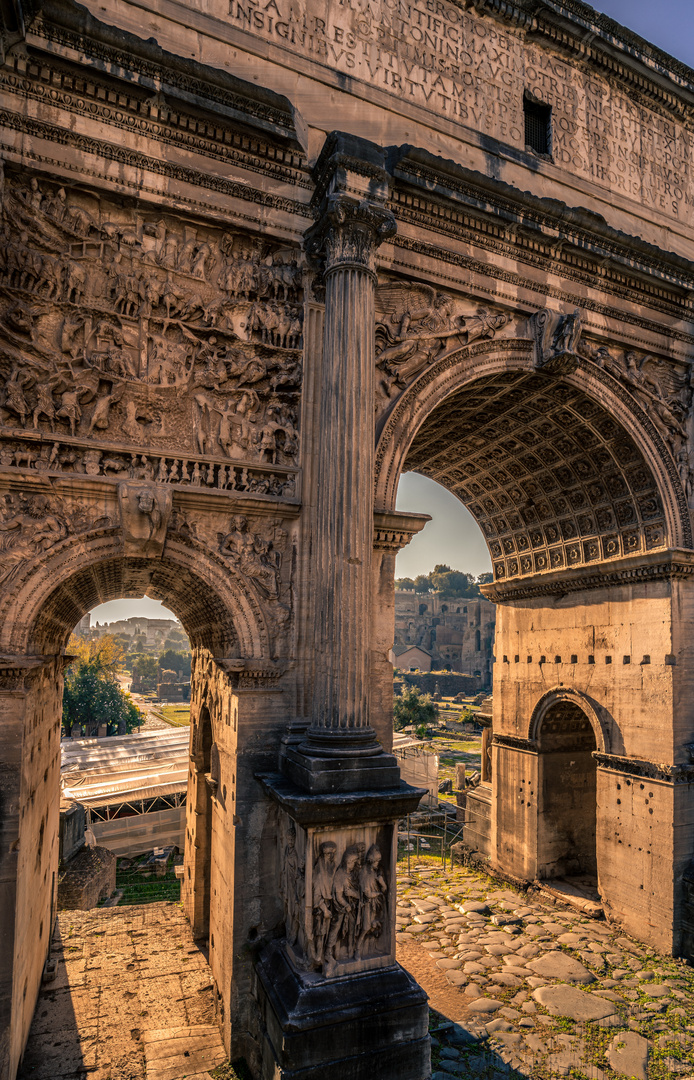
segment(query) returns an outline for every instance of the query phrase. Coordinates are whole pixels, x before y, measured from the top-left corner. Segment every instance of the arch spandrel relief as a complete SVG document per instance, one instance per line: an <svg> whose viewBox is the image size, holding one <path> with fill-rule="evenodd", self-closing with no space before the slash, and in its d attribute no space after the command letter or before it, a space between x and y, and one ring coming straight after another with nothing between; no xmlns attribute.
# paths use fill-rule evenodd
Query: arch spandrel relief
<svg viewBox="0 0 694 1080"><path fill-rule="evenodd" d="M299 408L302 377L303 278L299 250L257 237L77 189L70 190L34 176L7 173L5 180L0 268L0 324L3 340L0 369L5 385L0 416L0 465L47 474L81 474L119 480L128 478L221 491L292 498L298 494Z"/></svg>
<svg viewBox="0 0 694 1080"><path fill-rule="evenodd" d="M428 475L453 491L473 513L487 540L497 580L568 568L671 546L692 546L689 504L693 491L690 428L693 391L690 365L680 360L610 344L586 331L581 309L562 312L543 309L529 316L423 284L381 279L376 294L377 422L380 428L376 481L377 501L395 475L409 469ZM492 357L495 375L488 374Z"/></svg>

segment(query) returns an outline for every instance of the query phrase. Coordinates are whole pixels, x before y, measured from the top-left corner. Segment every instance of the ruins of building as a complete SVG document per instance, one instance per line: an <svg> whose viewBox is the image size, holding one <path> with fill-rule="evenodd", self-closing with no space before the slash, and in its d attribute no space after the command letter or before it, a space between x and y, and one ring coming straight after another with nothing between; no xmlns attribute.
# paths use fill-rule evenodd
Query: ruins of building
<svg viewBox="0 0 694 1080"><path fill-rule="evenodd" d="M436 592L423 594L405 590L396 590L394 596L395 640L391 660L396 668L418 667L422 670L450 670L477 676L483 686L490 686L492 681L493 649L496 618L496 606L485 599L451 598ZM410 650L420 650L429 656L429 662Z"/></svg>
<svg viewBox="0 0 694 1080"><path fill-rule="evenodd" d="M0 795L0 1077L15 1080L51 937L57 863L62 673L70 631L97 602L147 593L179 616L194 649L183 899L195 934L207 939L224 1045L259 1077L425 1080L430 1068L426 997L394 960L395 824L417 804L419 791L400 784L391 744L394 561L426 518L394 511L399 477L405 468L431 476L467 504L489 543L495 580L483 589L497 608L489 859L500 871L528 880L572 872L594 873L610 917L666 952L691 947L691 884L682 883L694 849L692 444L694 72L575 0L372 0L326 5L310 0L156 0L1 0L0 153L2 157L0 505Z"/></svg>

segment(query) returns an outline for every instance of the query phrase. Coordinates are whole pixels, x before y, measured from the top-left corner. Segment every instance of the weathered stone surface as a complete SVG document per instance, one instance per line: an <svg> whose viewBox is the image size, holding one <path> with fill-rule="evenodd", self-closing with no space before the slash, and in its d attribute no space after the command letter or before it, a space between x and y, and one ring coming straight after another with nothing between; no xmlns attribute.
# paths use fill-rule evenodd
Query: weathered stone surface
<svg viewBox="0 0 694 1080"><path fill-rule="evenodd" d="M557 951L537 957L528 961L527 966L542 977L558 979L565 982L588 984L595 981L595 976L574 958L562 952Z"/></svg>
<svg viewBox="0 0 694 1080"><path fill-rule="evenodd" d="M566 1015L577 1021L597 1020L615 1015L615 1010L612 1004L589 993L568 985L544 986L535 990L532 996L540 1004L546 1008L551 1015Z"/></svg>
<svg viewBox="0 0 694 1080"><path fill-rule="evenodd" d="M634 1080L648 1080L649 1041L635 1032L630 1031L616 1035L609 1044L607 1055L610 1066L617 1072L625 1075Z"/></svg>

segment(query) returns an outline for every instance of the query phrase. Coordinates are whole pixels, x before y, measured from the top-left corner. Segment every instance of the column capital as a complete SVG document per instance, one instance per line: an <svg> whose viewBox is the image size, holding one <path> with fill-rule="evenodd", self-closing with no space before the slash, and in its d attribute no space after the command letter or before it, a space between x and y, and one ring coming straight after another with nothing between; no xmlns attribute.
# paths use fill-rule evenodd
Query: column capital
<svg viewBox="0 0 694 1080"><path fill-rule="evenodd" d="M358 268L375 275L375 252L379 245L396 232L396 220L387 206L389 179L385 166L384 150L372 143L346 134L333 132L327 139L314 170L316 190L311 204L317 221L305 234L305 249L310 258L324 260L324 275L341 268Z"/></svg>

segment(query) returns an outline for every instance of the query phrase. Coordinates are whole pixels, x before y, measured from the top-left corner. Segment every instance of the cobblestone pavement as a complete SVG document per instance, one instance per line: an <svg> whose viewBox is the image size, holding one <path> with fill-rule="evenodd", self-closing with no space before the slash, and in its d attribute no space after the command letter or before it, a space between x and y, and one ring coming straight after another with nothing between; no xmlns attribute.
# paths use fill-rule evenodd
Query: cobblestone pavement
<svg viewBox="0 0 694 1080"><path fill-rule="evenodd" d="M57 979L41 988L19 1080L132 1080L146 1080L145 1053L152 1036L167 1029L189 1030L214 1024L212 980L204 954L194 945L188 924L178 904L156 903L129 907L59 912L53 954L58 960Z"/></svg>
<svg viewBox="0 0 694 1080"><path fill-rule="evenodd" d="M473 870L432 868L433 864L398 876L397 938L399 959L428 991L432 1010L433 1080L494 1080L498 1077L528 1077L534 1080L566 1076L605 1080L626 1076L641 1080L694 1080L694 969L681 960L661 956L623 934L619 928L542 897L538 892L522 893Z"/></svg>

